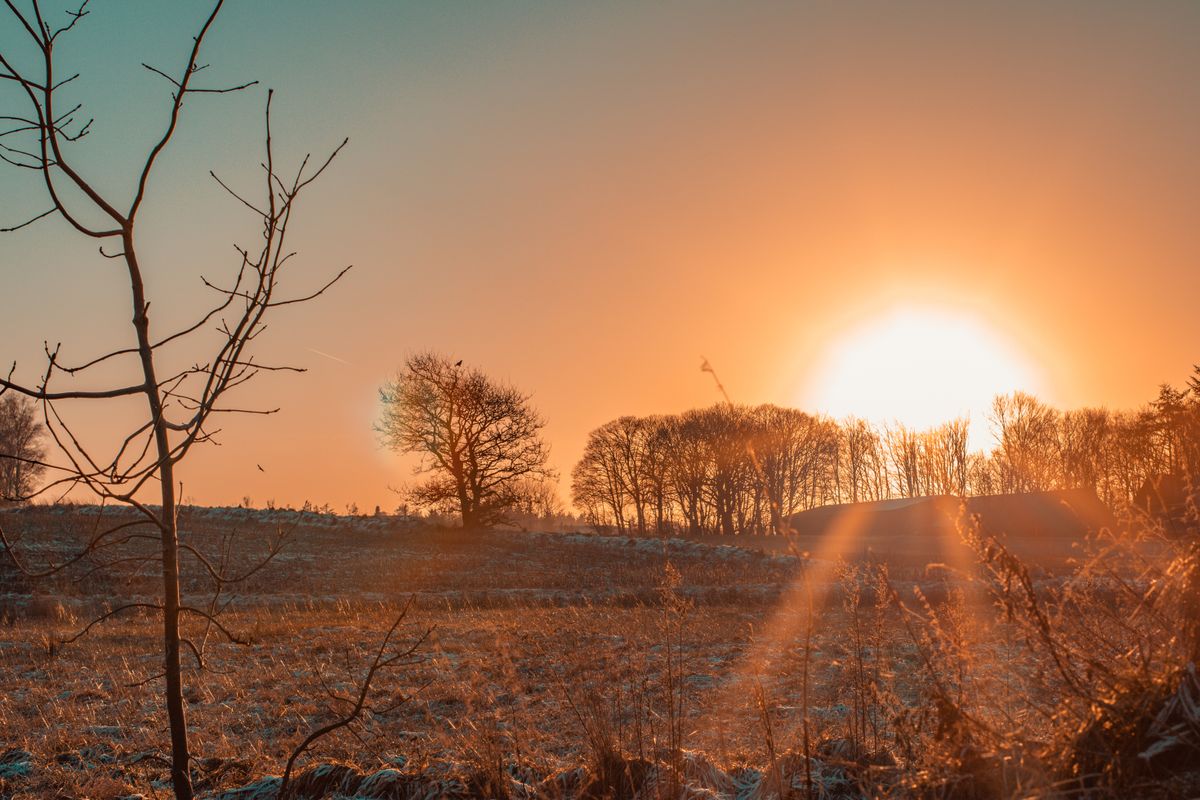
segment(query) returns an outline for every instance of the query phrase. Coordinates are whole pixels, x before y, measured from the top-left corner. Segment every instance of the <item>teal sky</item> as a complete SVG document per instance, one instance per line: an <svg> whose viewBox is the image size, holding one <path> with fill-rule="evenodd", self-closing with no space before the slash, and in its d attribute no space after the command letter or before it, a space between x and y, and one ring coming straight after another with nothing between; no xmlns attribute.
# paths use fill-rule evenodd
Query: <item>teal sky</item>
<svg viewBox="0 0 1200 800"><path fill-rule="evenodd" d="M1200 4L1185 2L549 3L229 1L202 54L209 85L259 79L261 87L239 95L194 97L155 183L142 224L155 326L165 332L204 306L198 274L218 278L234 268L232 242L252 240L256 225L207 176L208 169L252 192L261 155L262 87L274 87L277 152L290 161L352 139L344 156L302 202L292 286L300 293L347 263L356 265L344 285L318 303L278 315L263 354L312 368L306 377L266 377L243 396L249 403L284 406L277 418L232 421L219 447L200 453L184 470L185 493L200 502L396 504L387 488L405 480L404 462L380 451L370 428L378 386L411 350L431 347L465 359L532 392L548 419L556 466L568 472L589 429L619 414L676 411L716 400L698 357L709 356L737 401L805 405L815 403L817 364L863 320L892 307L933 305L973 316L1034 367L1038 392L1061 405L1140 403L1164 380L1180 381L1199 357L1197 232L1200 228ZM166 121L167 86L139 63L176 72L208 7L205 3L93 0L89 17L60 44L61 70L84 73L68 92L97 119L76 160L97 184L126 203L134 167ZM62 223L50 220L0 239L0 359L36 376L43 339L80 358L130 338L127 291L116 268ZM44 208L37 183L11 169L0 171L0 227ZM132 410L78 409L80 429L104 440ZM0 24L0 47L29 63L8 20ZM0 87L0 115L20 100Z"/></svg>

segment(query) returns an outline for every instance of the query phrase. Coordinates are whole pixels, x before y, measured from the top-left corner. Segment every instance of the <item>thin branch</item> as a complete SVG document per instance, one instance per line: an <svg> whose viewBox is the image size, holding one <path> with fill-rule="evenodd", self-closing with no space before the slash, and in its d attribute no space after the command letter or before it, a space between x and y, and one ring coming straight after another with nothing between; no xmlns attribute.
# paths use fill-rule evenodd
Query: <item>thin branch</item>
<svg viewBox="0 0 1200 800"><path fill-rule="evenodd" d="M71 644L84 636L94 627L124 611L138 609L163 610L163 605L141 602L135 602L119 606L93 619L82 629L68 638L60 640L60 644Z"/></svg>
<svg viewBox="0 0 1200 800"><path fill-rule="evenodd" d="M110 399L135 395L144 393L146 388L144 384L124 387L108 390L82 391L48 392L44 389L31 389L8 379L0 379L0 396L10 390L37 400L52 401L83 399ZM15 370L15 361L9 373L10 379Z"/></svg>
<svg viewBox="0 0 1200 800"><path fill-rule="evenodd" d="M241 638L233 633L220 622L216 615L207 611L190 606L185 606L181 605L178 610L182 613L189 613L206 620L226 637L231 643L242 645L248 645L249 641Z"/></svg>
<svg viewBox="0 0 1200 800"><path fill-rule="evenodd" d="M223 6L224 0L218 0L195 39L182 78L177 81L178 90L172 106L166 131L152 149L141 171L135 195L126 216L130 220L135 218L143 200L151 173L158 157L171 140L178 124L184 97L187 92L190 81L195 72L198 55L205 37Z"/></svg>
<svg viewBox="0 0 1200 800"><path fill-rule="evenodd" d="M414 654L432 632L432 627L423 634L405 651L389 656L385 656L389 644L394 634L406 617L415 599L415 594L406 603L382 640L371 664L367 670L360 685L357 697L352 708L339 718L310 732L306 737L291 753L286 764L277 795L281 800L286 800L292 771L297 759L306 752L320 739L331 733L350 725L360 717L366 705L372 682L379 671L395 664L401 659L406 658Z"/></svg>
<svg viewBox="0 0 1200 800"><path fill-rule="evenodd" d="M55 213L58 209L52 208L41 213L26 221L12 227L0 228L0 233L9 233L14 232L31 225L40 220ZM4 160L14 163L5 158Z"/></svg>

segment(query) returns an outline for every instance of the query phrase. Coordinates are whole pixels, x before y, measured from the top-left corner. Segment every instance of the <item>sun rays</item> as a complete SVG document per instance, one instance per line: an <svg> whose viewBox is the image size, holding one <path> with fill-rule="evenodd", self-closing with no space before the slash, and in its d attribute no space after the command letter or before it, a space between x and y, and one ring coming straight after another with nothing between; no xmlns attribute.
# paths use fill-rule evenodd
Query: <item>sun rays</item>
<svg viewBox="0 0 1200 800"><path fill-rule="evenodd" d="M921 597L929 595L931 587L962 592L962 609L976 625L985 625L989 614L975 578L977 563L964 535L976 521L971 518L964 499L948 496L850 504L839 507L821 533L806 536L791 532L791 552L801 560L795 580L786 585L761 626L753 632L746 649L727 683L711 696L706 705L711 723L735 696L761 685L762 676L786 674L802 667L805 685L819 680L809 672L807 653L816 632L827 634L829 623L837 621L841 608L839 592L847 590L841 574L847 564L866 565L867 572L855 571L849 580L870 582L875 592L893 591L889 572L874 572L885 564L903 563L912 555L898 551L895 542L889 544L881 534L880 515L904 510L905 503L925 503L929 509L921 529L909 532L923 538L924 549L937 558L909 564L904 586L925 585L924 596L907 590L883 601L887 604L904 603L904 613L926 613ZM811 551L805 551L804 545L814 545Z"/></svg>

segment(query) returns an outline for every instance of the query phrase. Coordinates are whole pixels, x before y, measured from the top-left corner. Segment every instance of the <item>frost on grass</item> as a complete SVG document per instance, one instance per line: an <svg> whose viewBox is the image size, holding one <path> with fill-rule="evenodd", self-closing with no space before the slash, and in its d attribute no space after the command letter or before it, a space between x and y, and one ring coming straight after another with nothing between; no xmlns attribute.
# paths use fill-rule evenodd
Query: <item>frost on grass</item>
<svg viewBox="0 0 1200 800"><path fill-rule="evenodd" d="M11 779L27 777L32 773L33 765L33 755L28 750L12 749L0 754L0 779Z"/></svg>
<svg viewBox="0 0 1200 800"><path fill-rule="evenodd" d="M325 516L299 524L286 552L232 603L225 619L252 647L210 641L204 650L207 671L188 675L189 718L197 745L196 781L205 798L274 800L290 748L339 710L328 691L351 695L379 628L413 592L420 624L435 627L417 662L381 686L380 705L409 696L395 712L328 740L295 773L298 798L602 798L767 800L783 796L825 798L891 796L997 796L997 785L1022 786L1052 798L1053 767L1009 757L1017 749L979 744L982 728L1024 718L1028 738L1043 748L1055 743L1052 718L1029 714L1029 699L1054 697L1053 675L990 603L972 603L937 573L892 571L892 583L908 598L909 612L878 608L881 592L865 567L844 571L782 553L685 539L652 540L589 534L476 533ZM154 578L118 584L95 576L37 588L10 579L0 575L5 590L0 628L0 743L0 798L162 796L166 778L162 710L147 682L160 668L158 620L150 612L113 619L73 646L55 645L115 597L154 597ZM1193 667L1182 682L1155 682L1131 760L1154 775L1196 762L1200 685ZM233 534L231 560L248 557L276 528L272 514L230 509L184 515L184 541ZM90 529L89 513L31 509L5 519L52 556ZM831 575L814 588L821 593L805 698L804 570ZM1118 597L1096 580L1074 582L1074 596L1105 612ZM668 758L667 697L680 698L681 755ZM1030 599L1071 588L1060 575L1029 575ZM1107 746L1110 716L1100 715L1073 744ZM760 690L774 742L769 748L754 689ZM960 706L979 724L964 733ZM664 592L667 564L679 580ZM202 584L189 572L184 594Z"/></svg>
<svg viewBox="0 0 1200 800"><path fill-rule="evenodd" d="M780 758L774 767L764 770L743 766L722 770L701 753L684 752L680 771L676 777L668 764L629 760L616 772L622 785L613 786L584 766L544 774L517 764L507 764L501 776L502 786L493 785L495 779L465 765L443 762L426 769L412 772L392 768L365 773L343 764L323 764L306 770L294 781L295 791L287 800L481 800L500 797L515 800L597 800L621 796L632 800L670 798L677 800L777 800L780 786L791 797L805 797L810 773L814 795L824 798L849 797L854 784L845 768L790 753ZM270 777L211 795L211 800L278 800L279 777Z"/></svg>

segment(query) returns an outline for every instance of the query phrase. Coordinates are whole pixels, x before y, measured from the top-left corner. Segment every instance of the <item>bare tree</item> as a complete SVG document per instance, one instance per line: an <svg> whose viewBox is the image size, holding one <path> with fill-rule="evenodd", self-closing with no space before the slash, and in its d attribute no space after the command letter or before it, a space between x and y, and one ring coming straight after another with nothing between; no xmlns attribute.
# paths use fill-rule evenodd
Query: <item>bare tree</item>
<svg viewBox="0 0 1200 800"><path fill-rule="evenodd" d="M668 482L664 440L663 419L625 416L609 422L590 432L582 455L572 474L572 490L576 505L588 511L594 524L605 524L610 520L621 533L627 530L642 535L647 534L649 513L653 512L656 531L661 533L666 519ZM627 506L632 506L630 519L626 518Z"/></svg>
<svg viewBox="0 0 1200 800"><path fill-rule="evenodd" d="M382 415L376 427L387 445L398 452L417 454L422 458L414 472L428 476L423 482L407 490L410 501L420 507L439 509L449 506L457 509L464 529L490 525L502 521L506 511L518 502L523 480L551 476L547 463L549 451L540 434L545 421L530 404L530 397L511 386L499 384L477 369L465 368L436 353L423 353L410 357L396 378L381 389Z"/></svg>
<svg viewBox="0 0 1200 800"><path fill-rule="evenodd" d="M38 409L33 400L15 395L0 397L0 506L23 502L35 493L38 480L45 470L44 428L38 417Z"/></svg>
<svg viewBox="0 0 1200 800"><path fill-rule="evenodd" d="M1063 412L1059 421L1059 440L1061 476L1060 480L1064 488L1088 487L1095 489L1103 496L1108 495L1105 478L1107 460L1112 449L1110 443L1111 434L1110 415L1106 408L1085 408Z"/></svg>
<svg viewBox="0 0 1200 800"><path fill-rule="evenodd" d="M589 434L579 474L583 479L590 470L597 471L602 494L611 510L618 529L624 531L626 527L640 536L647 533L647 513L653 506L653 487L651 477L651 440L655 432L654 422L633 416L624 416L607 423ZM626 521L624 509L627 503L632 505L632 518ZM585 480L579 486L587 485Z"/></svg>
<svg viewBox="0 0 1200 800"><path fill-rule="evenodd" d="M641 457L641 470L645 483L648 503L653 508L655 532L659 535L665 535L670 519L671 480L668 447L667 417L655 416L645 419L646 435Z"/></svg>
<svg viewBox="0 0 1200 800"><path fill-rule="evenodd" d="M922 492L921 475L921 458L920 435L902 424L897 424L885 432L895 486L895 492L900 497L910 498L919 496Z"/></svg>
<svg viewBox="0 0 1200 800"><path fill-rule="evenodd" d="M843 452L841 463L844 474L844 481L848 486L851 502L882 499L887 494L886 465L881 437L866 420L851 417L843 421L840 427L840 445Z"/></svg>
<svg viewBox="0 0 1200 800"><path fill-rule="evenodd" d="M1004 492L1046 491L1058 487L1060 474L1058 438L1059 412L1031 395L1020 391L996 397L993 402L992 417L998 444L994 457L998 462Z"/></svg>
<svg viewBox="0 0 1200 800"><path fill-rule="evenodd" d="M764 486L767 502L764 510L768 515L762 526L774 533L785 533L788 529L788 518L813 504L819 496L823 502L829 476L836 464L837 435L834 424L797 410L765 405L752 410L759 428L754 444L759 480Z"/></svg>
<svg viewBox="0 0 1200 800"><path fill-rule="evenodd" d="M515 501L509 521L524 530L556 524L565 514L565 508L560 498L556 481L545 478L528 478L518 481L514 489Z"/></svg>
<svg viewBox="0 0 1200 800"><path fill-rule="evenodd" d="M712 474L712 465L701 412L693 410L671 418L666 427L666 441L669 481L674 490L674 500L690 534L702 533L708 526L708 517L706 505L706 490Z"/></svg>
<svg viewBox="0 0 1200 800"><path fill-rule="evenodd" d="M711 462L708 496L717 520L717 531L725 536L742 532L737 513L745 499L745 490L751 486L754 476L749 448L748 411L744 406L716 405L700 411L698 419L704 431Z"/></svg>
<svg viewBox="0 0 1200 800"><path fill-rule="evenodd" d="M582 455L572 471L571 478L572 501L581 510L585 519L594 526L603 527L611 525L621 532L625 531L625 510L628 502L618 472L618 465L604 438L600 434L602 428L590 433Z"/></svg>
<svg viewBox="0 0 1200 800"><path fill-rule="evenodd" d="M920 480L924 495L944 495L965 496L967 492L969 465L969 419L957 418L918 435L920 446Z"/></svg>
<svg viewBox="0 0 1200 800"><path fill-rule="evenodd" d="M185 621L237 638L220 623L215 598L207 605L181 596L180 559L189 558L211 579L216 599L222 587L251 575L277 551L277 541L257 567L233 573L224 557L180 540L177 497L180 464L195 445L214 440L214 418L224 413L273 413L229 404L227 394L264 371L296 369L262 364L251 353L270 310L317 297L347 271L308 294L285 298L277 296L278 279L294 253L288 249L287 234L298 196L326 168L345 142L323 161L303 163L287 178L274 163L269 92L267 97L265 147L259 200L250 201L213 175L218 184L259 220L262 232L253 247L239 248L229 279L220 282L201 276L204 286L215 294L214 304L195 321L168 332L152 324L148 276L173 266L140 258L142 212L150 202L153 177L179 127L186 102L204 95L243 90L254 83L218 87L198 86L201 49L224 3L217 0L199 28L178 71L143 65L168 83L170 94L164 127L130 178L131 192L123 198L90 179L73 146L87 135L93 123L68 96L78 75L60 75L56 57L61 43L88 14L87 0L55 21L45 14L38 0L19 8L16 0L6 0L6 29L25 44L0 44L0 83L13 91L0 97L0 158L19 172L32 176L44 192L46 206L4 230L13 231L47 218L57 219L79 235L100 244L100 254L119 263L130 295L132 345L68 362L59 346L46 346L46 365L34 383L17 380L16 364L0 382L0 393L21 394L41 404L46 431L57 452L55 459L39 463L49 475L40 493L80 491L134 509L137 517L102 518L79 552L39 570L26 565L1 529L0 540L19 569L45 577L87 560L102 569L158 567L163 581L160 602L120 604L83 629L130 610L162 614L164 669L150 679L163 679L171 742L171 777L176 798L193 797L180 648L187 646L203 669L203 651L184 631ZM100 438L84 436L71 421L76 404L114 403L127 411L135 400L144 409L140 420L105 453ZM125 547L134 547L133 555L117 555Z"/></svg>
<svg viewBox="0 0 1200 800"><path fill-rule="evenodd" d="M583 453L572 474L573 501L595 525L613 525L620 532L648 533L648 516L653 511L655 531L662 533L673 520L681 520L689 533L785 532L790 514L831 499L839 437L834 423L795 410L766 405L753 408L723 404L670 416L620 417L590 432Z"/></svg>
<svg viewBox="0 0 1200 800"><path fill-rule="evenodd" d="M631 416L624 416L604 427L616 452L619 468L617 473L624 482L624 488L634 507L634 524L637 535L646 535L647 512L651 497L651 488L646 471L649 442L653 429L649 421Z"/></svg>

